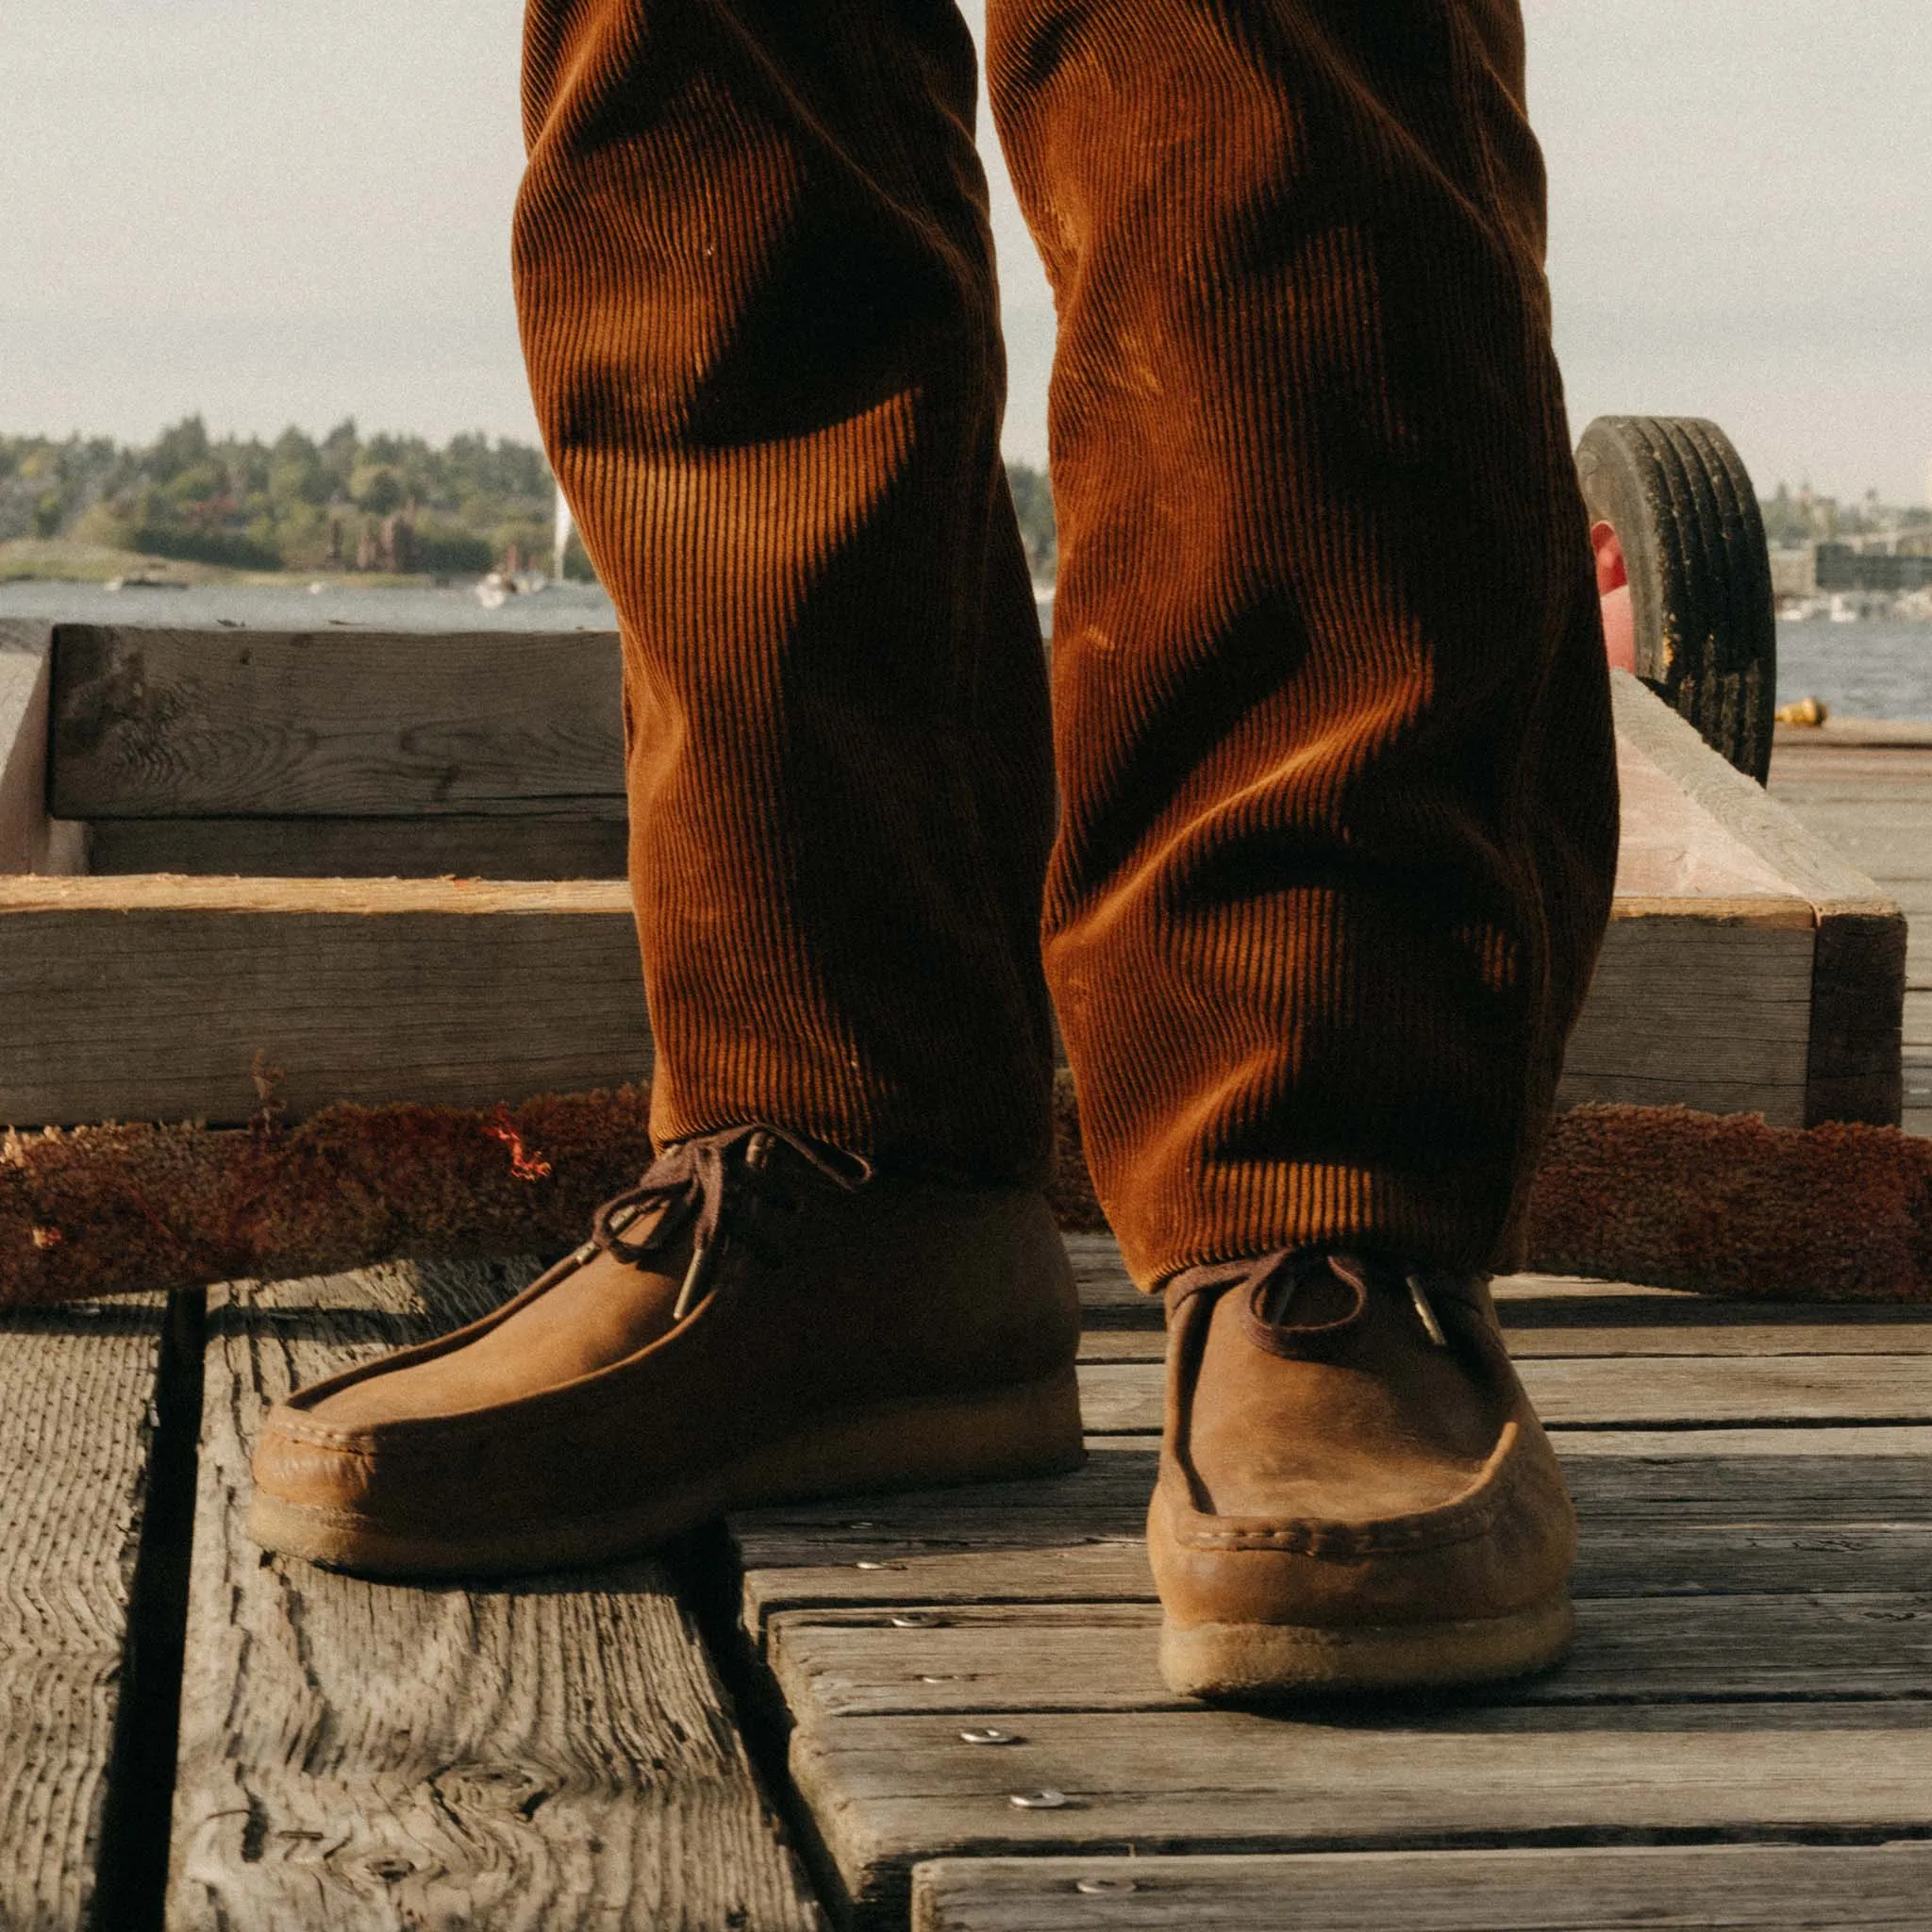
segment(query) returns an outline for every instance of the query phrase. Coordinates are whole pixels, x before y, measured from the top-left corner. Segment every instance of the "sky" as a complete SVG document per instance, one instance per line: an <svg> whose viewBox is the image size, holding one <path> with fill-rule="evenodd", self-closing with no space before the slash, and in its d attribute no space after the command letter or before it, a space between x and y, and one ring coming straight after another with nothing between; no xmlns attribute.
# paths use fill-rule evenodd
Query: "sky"
<svg viewBox="0 0 1932 1932"><path fill-rule="evenodd" d="M351 413L367 428L534 437L510 308L507 227L521 161L515 92L520 0L339 0L305 8L239 0L10 0L0 52L0 433L100 433L133 441L194 410L215 429L274 434L291 420L317 432ZM1550 163L1552 289L1574 429L1602 412L1696 413L1724 425L1759 482L1918 503L1932 477L1932 6L1924 0L1527 0L1533 113ZM1043 460L1052 306L987 131L1012 379L1008 453Z"/></svg>

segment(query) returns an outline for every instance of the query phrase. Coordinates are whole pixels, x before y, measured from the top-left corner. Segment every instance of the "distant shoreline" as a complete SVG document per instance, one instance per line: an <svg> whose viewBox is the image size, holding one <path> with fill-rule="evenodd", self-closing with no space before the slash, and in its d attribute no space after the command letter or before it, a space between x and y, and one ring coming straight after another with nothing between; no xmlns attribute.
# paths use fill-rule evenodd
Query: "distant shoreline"
<svg viewBox="0 0 1932 1932"><path fill-rule="evenodd" d="M328 591L463 588L476 582L484 573L441 575L308 570L262 571L214 565L60 540L19 539L0 543L0 583L63 583L93 587L140 579L154 588L222 585L303 590L319 583Z"/></svg>

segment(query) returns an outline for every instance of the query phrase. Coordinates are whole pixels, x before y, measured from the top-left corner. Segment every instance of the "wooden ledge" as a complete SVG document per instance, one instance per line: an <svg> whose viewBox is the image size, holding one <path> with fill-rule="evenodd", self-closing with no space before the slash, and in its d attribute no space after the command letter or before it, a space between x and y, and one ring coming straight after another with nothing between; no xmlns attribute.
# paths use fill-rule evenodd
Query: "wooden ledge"
<svg viewBox="0 0 1932 1932"><path fill-rule="evenodd" d="M152 874L99 876L0 876L0 914L56 913L139 913L387 916L415 914L470 917L488 915L631 915L629 886L622 880L509 881L459 878L261 878Z"/></svg>

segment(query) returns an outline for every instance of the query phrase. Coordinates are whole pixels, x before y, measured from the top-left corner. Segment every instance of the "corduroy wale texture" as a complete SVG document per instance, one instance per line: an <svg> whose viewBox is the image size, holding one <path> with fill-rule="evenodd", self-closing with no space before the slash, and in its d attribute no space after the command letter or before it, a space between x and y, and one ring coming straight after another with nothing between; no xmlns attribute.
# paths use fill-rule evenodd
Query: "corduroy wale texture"
<svg viewBox="0 0 1932 1932"><path fill-rule="evenodd" d="M1131 1268L1147 1284L1191 1264L1331 1240L1471 1269L1507 1256L1561 1056L1607 915L1617 825L1607 689L1587 537L1549 341L1540 157L1524 117L1521 22L1500 0L991 0L991 100L1060 312L1050 431L1060 539L1052 704L997 443L1004 379L969 36L951 5L923 0L531 0L525 68L528 160L514 254L526 355L544 435L625 631L633 879L658 1058L652 1127L665 1141L759 1119L907 1170L1003 1181L1039 1176L1048 1158L1050 1036L1039 939L1078 1086L1090 1164Z"/></svg>

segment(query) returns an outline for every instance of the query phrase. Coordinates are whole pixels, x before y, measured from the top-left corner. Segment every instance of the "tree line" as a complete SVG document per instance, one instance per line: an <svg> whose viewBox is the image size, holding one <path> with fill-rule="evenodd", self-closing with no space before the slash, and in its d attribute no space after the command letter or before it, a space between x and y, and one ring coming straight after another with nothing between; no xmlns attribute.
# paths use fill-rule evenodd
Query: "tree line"
<svg viewBox="0 0 1932 1932"><path fill-rule="evenodd" d="M140 554L247 570L309 573L361 570L458 575L550 555L555 485L543 452L532 445L469 433L437 446L422 437L362 433L350 418L317 439L291 425L275 440L211 436L198 414L173 425L142 447L97 438L0 437L0 541L20 538L66 539ZM1056 560L1052 500L1044 475L1022 463L1008 470L1035 577L1050 580ZM579 546L573 545L568 574L592 575Z"/></svg>

